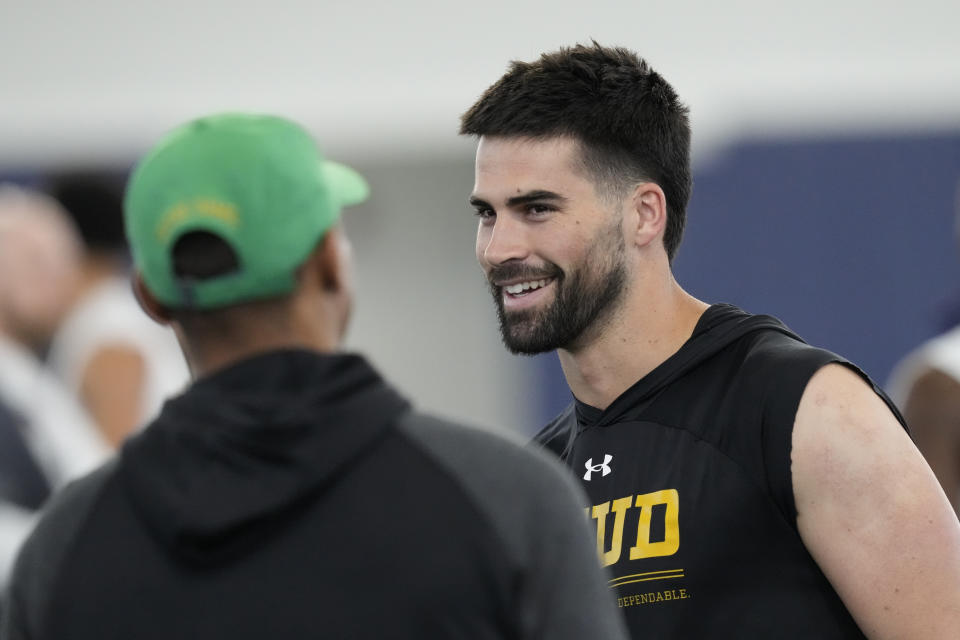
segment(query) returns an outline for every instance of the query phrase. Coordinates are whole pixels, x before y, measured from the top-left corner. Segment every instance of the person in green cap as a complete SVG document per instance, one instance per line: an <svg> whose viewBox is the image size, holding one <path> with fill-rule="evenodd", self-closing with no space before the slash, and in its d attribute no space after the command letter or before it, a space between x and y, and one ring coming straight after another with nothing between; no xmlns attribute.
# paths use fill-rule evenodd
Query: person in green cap
<svg viewBox="0 0 960 640"><path fill-rule="evenodd" d="M167 404L145 430L127 441L116 460L67 488L53 502L19 556L4 609L2 640L61 638L230 638L478 638L623 639L626 633L597 560L583 511L583 496L554 461L491 433L458 426L415 411L361 356L339 351L351 308L350 248L339 222L341 208L364 200L368 186L355 171L324 159L310 136L294 122L271 116L225 114L195 120L170 133L137 166L126 189L125 222L135 266L134 286L143 307L155 320L172 325L191 367L194 383Z"/></svg>

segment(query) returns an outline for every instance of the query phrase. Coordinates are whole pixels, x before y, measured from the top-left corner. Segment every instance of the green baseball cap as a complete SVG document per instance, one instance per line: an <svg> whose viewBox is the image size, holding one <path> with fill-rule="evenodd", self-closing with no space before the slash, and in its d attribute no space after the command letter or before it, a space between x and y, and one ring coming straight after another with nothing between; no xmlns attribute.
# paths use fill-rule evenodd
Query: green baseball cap
<svg viewBox="0 0 960 640"><path fill-rule="evenodd" d="M208 309L291 293L296 286L296 272L326 231L338 221L342 207L364 201L370 192L364 179L349 167L325 160L309 134L296 123L276 116L229 113L196 119L172 131L138 163L128 183L124 206L125 227L134 263L149 291L163 304L172 308ZM196 230L211 233L223 240L237 255L238 269L229 273L200 280L179 278L173 271L172 250L179 237Z"/></svg>

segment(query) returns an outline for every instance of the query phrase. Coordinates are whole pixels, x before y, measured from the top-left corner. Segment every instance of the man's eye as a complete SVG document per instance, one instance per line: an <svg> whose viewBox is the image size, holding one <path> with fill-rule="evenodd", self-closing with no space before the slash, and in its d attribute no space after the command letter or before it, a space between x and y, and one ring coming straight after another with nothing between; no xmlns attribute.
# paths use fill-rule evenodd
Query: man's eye
<svg viewBox="0 0 960 640"><path fill-rule="evenodd" d="M495 217L495 213L492 209L488 208L475 208L475 214L478 218L483 219L489 219Z"/></svg>
<svg viewBox="0 0 960 640"><path fill-rule="evenodd" d="M530 204L527 208L527 213L531 215L538 216L546 214L555 211L555 208L552 206L544 204Z"/></svg>

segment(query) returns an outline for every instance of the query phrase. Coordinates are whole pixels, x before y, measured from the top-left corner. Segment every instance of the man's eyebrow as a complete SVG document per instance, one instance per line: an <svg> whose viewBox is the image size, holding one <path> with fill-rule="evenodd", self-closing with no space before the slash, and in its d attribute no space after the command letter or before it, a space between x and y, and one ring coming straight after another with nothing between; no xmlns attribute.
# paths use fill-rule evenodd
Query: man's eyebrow
<svg viewBox="0 0 960 640"><path fill-rule="evenodd" d="M478 197L471 195L468 200L470 205L476 208L492 208L490 204L484 200Z"/></svg>
<svg viewBox="0 0 960 640"><path fill-rule="evenodd" d="M539 201L553 201L559 203L564 203L568 200L564 196L547 190L534 190L523 194L512 197L507 200L507 206L511 208Z"/></svg>
<svg viewBox="0 0 960 640"><path fill-rule="evenodd" d="M532 202L547 201L551 201L559 203L565 203L567 198L554 192L546 190L534 190L529 192L509 198L506 202L507 207L518 207ZM488 202L476 196L470 196L469 201L470 205L476 208L493 208Z"/></svg>

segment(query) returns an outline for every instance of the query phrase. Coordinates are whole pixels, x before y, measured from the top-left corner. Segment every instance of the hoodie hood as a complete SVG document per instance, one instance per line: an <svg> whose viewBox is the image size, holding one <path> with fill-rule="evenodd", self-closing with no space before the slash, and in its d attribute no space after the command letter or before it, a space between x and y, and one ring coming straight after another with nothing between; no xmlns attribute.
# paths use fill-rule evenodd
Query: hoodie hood
<svg viewBox="0 0 960 640"><path fill-rule="evenodd" d="M266 534L273 524L337 482L343 470L372 450L410 406L360 356L289 350L252 357L195 382L184 394L166 403L157 419L142 433L130 439L120 453L119 476L139 518L166 548L189 561L208 563L239 552Z"/></svg>
<svg viewBox="0 0 960 640"><path fill-rule="evenodd" d="M752 315L730 304L716 304L709 307L702 315L691 336L677 352L623 393L604 411L576 401L576 412L582 424L590 423L600 425L613 424L629 414L642 411L665 387L745 335L760 331L777 331L803 342L801 338L787 328L780 320L768 315Z"/></svg>

